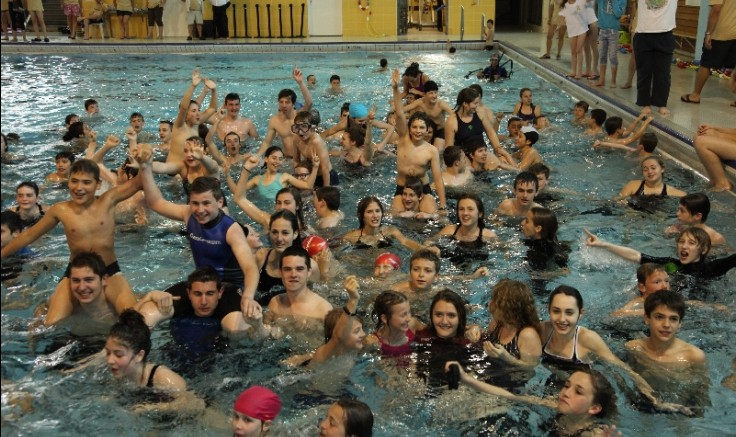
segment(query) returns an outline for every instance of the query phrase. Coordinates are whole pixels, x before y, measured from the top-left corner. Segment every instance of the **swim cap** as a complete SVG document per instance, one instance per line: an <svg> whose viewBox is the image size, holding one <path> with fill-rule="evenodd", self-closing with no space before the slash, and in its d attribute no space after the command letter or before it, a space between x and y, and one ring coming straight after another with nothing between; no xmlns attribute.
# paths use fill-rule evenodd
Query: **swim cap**
<svg viewBox="0 0 736 437"><path fill-rule="evenodd" d="M397 271L400 267L400 258L396 255L390 252L384 252L377 257L375 261L375 266L387 264L392 266Z"/></svg>
<svg viewBox="0 0 736 437"><path fill-rule="evenodd" d="M360 103L351 103L349 107L349 113L350 117L359 119L360 118L366 118L368 115L368 108L364 104Z"/></svg>
<svg viewBox="0 0 736 437"><path fill-rule="evenodd" d="M303 248L307 251L310 257L315 256L324 250L328 248L328 244L325 239L317 235L310 235L303 240L302 244Z"/></svg>
<svg viewBox="0 0 736 437"><path fill-rule="evenodd" d="M267 388L260 386L252 386L241 393L238 397L234 405L234 410L249 417L263 421L272 420L276 418L280 411L282 403L279 397L273 392Z"/></svg>

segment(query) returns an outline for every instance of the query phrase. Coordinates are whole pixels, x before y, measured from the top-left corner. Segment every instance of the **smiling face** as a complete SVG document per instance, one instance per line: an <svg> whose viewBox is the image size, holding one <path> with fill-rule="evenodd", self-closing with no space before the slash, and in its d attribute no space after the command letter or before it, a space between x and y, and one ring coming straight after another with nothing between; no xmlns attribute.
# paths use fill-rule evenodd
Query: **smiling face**
<svg viewBox="0 0 736 437"><path fill-rule="evenodd" d="M352 325L349 336L344 340L343 346L347 349L358 351L362 350L364 344L363 342L366 336L365 332L364 332L362 323L358 320L353 318L352 321Z"/></svg>
<svg viewBox="0 0 736 437"><path fill-rule="evenodd" d="M93 202L95 198L95 193L98 188L99 190L100 182L94 179L94 175L84 172L78 172L71 175L68 182L68 187L74 203L79 204L87 204Z"/></svg>
<svg viewBox="0 0 736 437"><path fill-rule="evenodd" d="M294 108L294 104L292 101L290 97L282 97L278 99L278 111L283 114L287 115L292 112Z"/></svg>
<svg viewBox="0 0 736 437"><path fill-rule="evenodd" d="M57 173L62 174L69 174L70 167L71 165L71 161L67 158L58 158L55 162L56 170L57 168Z"/></svg>
<svg viewBox="0 0 736 437"><path fill-rule="evenodd" d="M265 159L266 164L269 171L274 173L278 171L283 165L284 159L283 153L277 150L273 152L267 157Z"/></svg>
<svg viewBox="0 0 736 437"><path fill-rule="evenodd" d="M678 240L677 245L678 257L680 262L684 265L697 262L707 253L707 249L701 246L698 240L693 235L688 232L684 232Z"/></svg>
<svg viewBox="0 0 736 437"><path fill-rule="evenodd" d="M471 158L473 163L479 165L483 165L487 162L488 156L488 151L487 147L479 147L476 151L472 153Z"/></svg>
<svg viewBox="0 0 736 437"><path fill-rule="evenodd" d="M227 100L225 103L225 107L229 116L236 119L241 109L241 104L239 99L234 99L232 100Z"/></svg>
<svg viewBox="0 0 736 437"><path fill-rule="evenodd" d="M354 147L355 149L356 145L355 141L351 139L350 134L347 132L343 132L341 140L341 145L345 151L351 151Z"/></svg>
<svg viewBox="0 0 736 437"><path fill-rule="evenodd" d="M167 123L160 123L158 128L159 138L164 142L169 142L171 138L171 126Z"/></svg>
<svg viewBox="0 0 736 437"><path fill-rule="evenodd" d="M402 204L405 210L409 211L413 211L418 210L419 204L421 197L412 189L408 187L404 187L401 196Z"/></svg>
<svg viewBox="0 0 736 437"><path fill-rule="evenodd" d="M437 273L434 261L419 258L412 261L410 271L410 287L415 291L428 291L431 287Z"/></svg>
<svg viewBox="0 0 736 437"><path fill-rule="evenodd" d="M345 430L346 415L342 407L334 403L329 409L325 418L320 423L318 437L346 437Z"/></svg>
<svg viewBox="0 0 736 437"><path fill-rule="evenodd" d="M220 299L224 291L224 288L217 290L217 283L214 281L201 282L197 281L192 283L191 287L186 291L191 302L194 312L197 317L209 317L213 315Z"/></svg>
<svg viewBox="0 0 736 437"><path fill-rule="evenodd" d="M199 105L195 103L190 103L186 115L186 123L191 126L198 125L200 121L201 115Z"/></svg>
<svg viewBox="0 0 736 437"><path fill-rule="evenodd" d="M20 186L16 191L16 200L21 210L28 211L34 208L38 200L38 196L36 194L34 189L30 187L26 186Z"/></svg>
<svg viewBox="0 0 736 437"><path fill-rule="evenodd" d="M190 193L189 207L190 207L189 211L198 223L203 224L209 223L218 217L220 209L222 206L222 199L216 200L211 190L203 193Z"/></svg>
<svg viewBox="0 0 736 437"><path fill-rule="evenodd" d="M294 196L289 192L285 192L277 195L275 202L275 211L286 210L296 214L296 202Z"/></svg>
<svg viewBox="0 0 736 437"><path fill-rule="evenodd" d="M462 103L462 105L466 113L471 114L475 113L480 104L481 99L479 98L481 97L476 97L473 101L469 102L466 102Z"/></svg>
<svg viewBox="0 0 736 437"><path fill-rule="evenodd" d="M183 149L184 159L184 163L188 168L192 168L197 167L202 164L194 157L193 146L195 146L195 141L186 141Z"/></svg>
<svg viewBox="0 0 736 437"><path fill-rule="evenodd" d="M399 332L404 333L409 329L411 318L410 302L406 301L393 305L390 309L390 316L388 319L385 314L381 316L382 322L388 327L390 332Z"/></svg>
<svg viewBox="0 0 736 437"><path fill-rule="evenodd" d="M143 359L144 351L142 350L137 353L133 352L128 345L117 338L113 337L108 337L105 345L106 363L112 374L117 379L134 379L139 375L136 375L139 365Z"/></svg>
<svg viewBox="0 0 736 437"><path fill-rule="evenodd" d="M601 411L601 406L597 404L593 405L594 393L593 383L590 375L583 372L575 372L569 377L560 393L557 408L558 412L564 415L570 415L574 416L579 415L594 415Z"/></svg>
<svg viewBox="0 0 736 437"><path fill-rule="evenodd" d="M439 338L448 339L456 336L459 323L458 309L451 302L440 300L434 305L431 316L433 325L436 333Z"/></svg>
<svg viewBox="0 0 736 437"><path fill-rule="evenodd" d="M659 305L651 311L649 316L644 317L646 325L649 327L651 338L666 343L674 341L676 334L679 329L681 322L680 317L676 310L671 309L665 305Z"/></svg>
<svg viewBox="0 0 736 437"><path fill-rule="evenodd" d="M458 220L459 220L461 226L474 228L478 227L478 223L482 218L476 203L473 199L462 199L458 202L457 209Z"/></svg>
<svg viewBox="0 0 736 437"><path fill-rule="evenodd" d="M420 143L425 141L425 137L428 130L427 125L425 121L417 118L413 120L410 126L409 125L411 140L415 143Z"/></svg>
<svg viewBox="0 0 736 437"><path fill-rule="evenodd" d="M661 182L663 177L664 169L659 163L656 159L646 159L642 164L642 171L645 181L651 183L657 183Z"/></svg>
<svg viewBox="0 0 736 437"><path fill-rule="evenodd" d="M555 332L560 335L567 335L574 331L576 326L582 315L581 311L578 307L576 298L561 293L554 296L549 306L550 321Z"/></svg>
<svg viewBox="0 0 736 437"><path fill-rule="evenodd" d="M269 236L272 248L279 253L283 252L287 248L292 246L294 240L298 234L297 230L292 229L292 225L290 221L283 218L279 218L274 220L270 227Z"/></svg>
<svg viewBox="0 0 736 437"><path fill-rule="evenodd" d="M374 276L379 278L383 278L387 277L390 273L394 271L396 269L390 264L379 264L374 267Z"/></svg>
<svg viewBox="0 0 736 437"><path fill-rule="evenodd" d="M438 91L434 90L432 91L427 91L424 96L426 100L430 102L431 104L435 104L437 102L438 98Z"/></svg>
<svg viewBox="0 0 736 437"><path fill-rule="evenodd" d="M309 276L309 269L307 266L306 259L301 256L291 256L283 257L281 261L281 271L284 288L285 288L287 292L298 292L307 288L307 280Z"/></svg>
<svg viewBox="0 0 736 437"><path fill-rule="evenodd" d="M82 305L92 304L103 295L106 283L104 278L99 277L90 267L72 267L70 275L70 286L73 297Z"/></svg>

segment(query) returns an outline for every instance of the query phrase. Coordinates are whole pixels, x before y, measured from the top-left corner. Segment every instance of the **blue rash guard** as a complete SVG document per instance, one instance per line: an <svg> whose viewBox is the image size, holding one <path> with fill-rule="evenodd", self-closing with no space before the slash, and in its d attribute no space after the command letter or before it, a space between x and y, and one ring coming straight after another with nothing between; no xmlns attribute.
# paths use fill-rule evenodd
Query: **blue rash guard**
<svg viewBox="0 0 736 437"><path fill-rule="evenodd" d="M226 239L227 230L233 225L240 226L235 221L220 210L217 218L205 224L198 223L194 216L190 216L187 225L187 233L196 267L211 266L217 271L223 282L229 283L244 288L244 275L234 254Z"/></svg>

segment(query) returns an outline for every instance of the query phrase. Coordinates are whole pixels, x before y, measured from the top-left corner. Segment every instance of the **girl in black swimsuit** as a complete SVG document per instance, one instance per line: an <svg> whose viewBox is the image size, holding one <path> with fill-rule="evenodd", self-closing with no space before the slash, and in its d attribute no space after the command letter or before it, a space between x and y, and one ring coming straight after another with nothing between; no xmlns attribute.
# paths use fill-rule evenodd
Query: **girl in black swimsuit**
<svg viewBox="0 0 736 437"><path fill-rule="evenodd" d="M556 234L558 227L558 222L555 213L547 208L537 207L533 207L527 213L521 224L522 232L525 238L524 243L528 246L528 250L526 258L531 268L535 270L547 270L567 267L567 261L570 250L567 245L560 244L557 240Z"/></svg>
<svg viewBox="0 0 736 437"><path fill-rule="evenodd" d="M357 209L359 228L351 231L344 235L343 239L353 244L355 248L386 248L392 246L392 239L396 239L400 243L412 251L416 251L423 247L421 244L403 235L399 229L394 226L386 226L382 225L382 220L384 213L383 207L379 199L373 196L369 196L362 199L359 203Z"/></svg>
<svg viewBox="0 0 736 437"><path fill-rule="evenodd" d="M449 240L455 244L443 244L442 256L450 258L456 258L460 261L466 261L470 258L475 259L486 259L488 255L487 242L496 238L495 232L490 229L485 228L485 217L484 206L480 198L475 193L465 193L459 197L456 207L457 224L445 226L438 235L440 240Z"/></svg>
<svg viewBox="0 0 736 437"><path fill-rule="evenodd" d="M186 390L187 386L183 378L168 367L145 362L151 348L150 331L142 315L133 309L127 309L121 313L119 321L110 329L105 346L106 359L107 365L114 377L118 380L132 383L137 386L151 388L166 392L172 395L171 402L138 405L135 410L144 411L152 410L163 411L174 411L180 414L184 409L193 412L202 411L205 406L204 402Z"/></svg>

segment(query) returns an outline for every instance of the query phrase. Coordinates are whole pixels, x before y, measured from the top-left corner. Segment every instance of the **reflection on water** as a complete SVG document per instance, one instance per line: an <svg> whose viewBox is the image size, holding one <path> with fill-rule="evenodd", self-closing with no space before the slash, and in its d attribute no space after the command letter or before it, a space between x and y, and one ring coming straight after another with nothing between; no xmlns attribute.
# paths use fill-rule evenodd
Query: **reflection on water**
<svg viewBox="0 0 736 437"><path fill-rule="evenodd" d="M379 118L385 117L390 92L388 75L372 73L377 59L385 56L393 67L415 61L441 85L440 94L453 106L457 91L475 81L464 79L465 73L488 62L483 52L458 52L451 60L444 54L402 53L350 53L267 55L163 55L155 57L95 56L2 57L2 131L20 133L21 142L9 144L15 163L2 165L2 209L13 203L15 185L26 178L39 181L54 169L53 155L66 147L60 139L64 116L82 112L84 98L98 99L104 116L88 121L102 138L108 134L123 135L129 114L137 110L146 116L146 131L156 133L159 119L173 119L194 66L217 82L220 98L230 91L240 93L243 114L253 119L261 136L277 106L276 95L281 88L296 87L290 76L293 63L319 79L314 105L322 114L324 128L336 123L344 100L376 104ZM517 63L512 81L483 85L485 103L495 111L511 112L521 86L529 87L553 125L536 145L552 172L550 179L556 201L549 203L560 221L559 239L570 246L569 270L535 275L529 270L518 226L512 221L488 221L502 243L491 247L487 259L461 263L442 262L442 274L469 273L482 264L490 267L490 276L461 283L442 280L480 309L470 314L470 321L486 326L489 288L501 277L533 282L541 316L546 318L546 291L564 282L582 291L586 301L585 325L598 331L620 356L625 341L639 336L644 324L639 320L611 323L609 313L635 297L635 266L603 252L582 246L581 231L585 226L610 241L630 245L648 254L673 256L675 241L664 237L663 228L674 221L675 201L667 201L653 215L610 200L627 181L641 178L637 163L614 152L597 152L567 123L574 99L535 76ZM499 436L516 429L535 434L551 412L495 402L465 390L428 399L414 372L365 355L330 390L315 388L314 380L330 376L282 367L280 360L307 349L303 335L260 344L230 344L202 358L173 345L167 324L155 331L150 361L164 363L183 373L191 387L208 402L210 409L228 415L234 399L244 387L258 382L272 387L285 401L274 435L313 435L328 403L342 395L358 396L376 411L378 435L473 435L483 432ZM206 426L193 421L166 421L136 416L127 408L106 369L91 369L72 375L61 374L57 367L66 367L81 355L79 345L55 330L28 335L27 327L36 306L47 298L66 267L68 252L61 229L55 229L33 246L40 257L27 264L15 283L2 285L2 323L3 435L92 435L111 431L120 436L157 435L209 435ZM621 402L619 421L626 435L636 435L654 428L680 435L725 434L735 422L726 406L733 405L736 395L717 385L729 372L736 349L733 342L736 274L732 273L707 285L714 299L731 309L721 315L704 308L689 309L680 336L705 350L712 384L708 392L712 404L701 419L652 416ZM116 250L124 273L138 295L180 281L193 267L187 242L179 233L179 225L153 214L148 228L127 228L116 233ZM372 168L351 174L340 162L342 206L347 218L338 233L357 227L355 211L359 198L375 193L388 207L394 187L395 164L390 157L378 156ZM512 173L493 173L481 176L468 188L480 194L489 215L511 193ZM725 196L712 197L713 208L708 223L736 245L735 205ZM374 255L342 247L335 252L348 272L369 276ZM690 192L705 190L705 183L686 170L668 162L666 182ZM388 219L410 237L422 242L442 229L440 222L418 227ZM335 98L321 95L330 74L340 73L347 97ZM523 391L542 395L549 372L540 366ZM344 304L340 283L318 288L336 307ZM183 202L181 189L168 178L158 178L167 198ZM41 200L48 205L67 198L65 187L48 187ZM111 152L106 164L116 166L125 159L123 149ZM394 248L404 261L411 255L403 248ZM245 221L243 214L231 206L234 216ZM270 202L255 200L262 207L271 210ZM30 408L20 400L32 397ZM416 314L427 305L417 304ZM248 151L259 145L250 141Z"/></svg>

